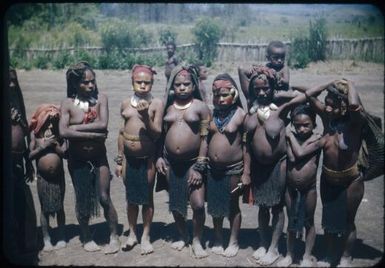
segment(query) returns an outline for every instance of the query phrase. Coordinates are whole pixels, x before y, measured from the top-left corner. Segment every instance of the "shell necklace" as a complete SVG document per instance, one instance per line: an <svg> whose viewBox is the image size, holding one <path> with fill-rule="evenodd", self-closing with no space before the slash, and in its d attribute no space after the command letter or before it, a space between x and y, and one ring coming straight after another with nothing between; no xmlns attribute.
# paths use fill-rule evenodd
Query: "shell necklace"
<svg viewBox="0 0 385 268"><path fill-rule="evenodd" d="M193 98L192 100L184 105L181 105L177 104L174 100L173 106L178 110L185 110L190 107L193 101Z"/></svg>

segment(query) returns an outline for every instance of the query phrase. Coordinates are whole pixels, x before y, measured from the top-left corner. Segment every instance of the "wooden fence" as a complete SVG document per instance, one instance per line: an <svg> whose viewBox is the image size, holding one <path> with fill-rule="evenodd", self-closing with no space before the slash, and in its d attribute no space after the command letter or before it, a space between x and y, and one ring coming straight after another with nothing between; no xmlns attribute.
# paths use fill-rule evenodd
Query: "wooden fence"
<svg viewBox="0 0 385 268"><path fill-rule="evenodd" d="M384 37L376 38L354 39L336 39L327 41L326 50L326 59L356 59L360 60L382 62L384 59ZM218 55L216 60L222 62L261 62L265 61L265 57L266 49L268 44L250 44L228 43L217 43ZM107 50L102 47L83 47L81 48L42 49L27 49L23 50L28 60L35 58L39 55L48 55L53 57L59 53L66 51L72 55L77 50L86 50L92 56L98 56ZM166 53L165 47L151 47L149 48L135 48L125 49L126 52L131 53L156 55L165 57ZM177 46L177 52L185 55L189 53L194 53L195 44L183 44ZM288 47L290 54L290 41L285 42ZM15 50L11 48L10 53L11 57Z"/></svg>

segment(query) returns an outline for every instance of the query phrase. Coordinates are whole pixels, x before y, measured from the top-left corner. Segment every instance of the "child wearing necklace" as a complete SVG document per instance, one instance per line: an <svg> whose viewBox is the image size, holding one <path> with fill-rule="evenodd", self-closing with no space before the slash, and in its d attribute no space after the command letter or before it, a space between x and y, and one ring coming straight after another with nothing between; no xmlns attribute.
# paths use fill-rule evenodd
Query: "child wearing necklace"
<svg viewBox="0 0 385 268"><path fill-rule="evenodd" d="M190 237L186 222L188 200L193 211L193 238L191 247L194 258L203 258L209 256L202 246L201 240L205 217L204 197L205 189L204 177L206 172L207 154L207 129L210 116L210 111L207 105L203 102L198 88L199 84L197 70L190 66L176 66L172 72L167 87L165 98L165 115L163 119L164 125L164 130L159 147L159 157L156 165L158 173L158 184L163 176L167 178L169 197L169 209L172 213L176 224L179 236L176 241L172 243L171 247L176 250L180 251L190 243ZM169 94L173 90L175 94Z"/></svg>
<svg viewBox="0 0 385 268"><path fill-rule="evenodd" d="M227 73L216 76L212 87L214 108L213 117L209 127L208 146L208 155L209 163L208 167L207 194L208 214L212 215L215 235L215 240L211 249L213 253L222 255L228 257L234 257L238 252L239 248L238 241L238 237L242 219L241 212L239 206L239 197L242 192L238 189L250 184L250 159L243 140L243 124L246 114L242 107L239 97L239 91L235 82ZM230 222L230 239L227 247L224 250L223 237L223 229L222 229L224 217L228 218Z"/></svg>
<svg viewBox="0 0 385 268"><path fill-rule="evenodd" d="M138 242L136 230L139 206L142 205L143 225L143 233L141 237L141 254L145 255L153 252L153 247L150 241L150 229L154 212L153 191L155 179L155 163L156 143L161 133L162 127L163 109L163 103L161 99L152 97L151 92L156 72L149 66L145 65L134 65L132 69L132 86L134 93L122 102L120 112L124 121L124 125L120 132L118 139L118 154L115 160L116 164L116 168L115 172L118 177L122 177L126 188L127 214L130 232L126 242L121 248L126 251L131 250Z"/></svg>

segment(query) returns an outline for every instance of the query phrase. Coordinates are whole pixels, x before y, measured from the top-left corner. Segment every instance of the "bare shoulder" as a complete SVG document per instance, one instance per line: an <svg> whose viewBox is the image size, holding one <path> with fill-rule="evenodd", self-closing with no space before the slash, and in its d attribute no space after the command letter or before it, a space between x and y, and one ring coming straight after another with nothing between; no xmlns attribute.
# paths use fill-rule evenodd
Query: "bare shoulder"
<svg viewBox="0 0 385 268"><path fill-rule="evenodd" d="M63 100L62 100L61 104L61 108L62 110L64 109L68 109L70 106L71 105L73 104L73 99L71 98L67 98Z"/></svg>
<svg viewBox="0 0 385 268"><path fill-rule="evenodd" d="M241 120L245 119L246 113L242 108L238 107L237 108L236 115L237 117L243 119Z"/></svg>
<svg viewBox="0 0 385 268"><path fill-rule="evenodd" d="M151 104L155 106L156 107L161 107L165 106L163 104L163 100L159 98L153 98L151 102Z"/></svg>

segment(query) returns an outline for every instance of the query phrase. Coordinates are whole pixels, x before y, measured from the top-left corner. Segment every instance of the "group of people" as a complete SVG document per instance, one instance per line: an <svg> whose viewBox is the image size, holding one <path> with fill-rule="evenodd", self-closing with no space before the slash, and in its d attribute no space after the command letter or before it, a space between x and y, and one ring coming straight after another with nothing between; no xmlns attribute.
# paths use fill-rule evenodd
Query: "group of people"
<svg viewBox="0 0 385 268"><path fill-rule="evenodd" d="M365 119L361 102L352 82L342 79L312 88L289 87L289 69L284 65L286 49L283 43L276 41L270 43L267 49L268 64L254 65L249 69L238 68L240 89L234 79L227 73L217 75L212 84L212 110L203 95L198 66L177 64L166 70L167 84L164 99L154 97L151 93L156 72L150 65L134 65L131 72L133 94L121 102L120 112L123 123L117 138L118 155L114 158L116 175L124 180L129 228L128 240L121 246L117 232L118 217L110 196L110 181L112 176L107 158L105 142L108 134L108 97L98 90L95 73L88 63L82 61L67 70L67 97L59 106L44 104L38 107L29 125L12 133L13 140L29 127L27 163L36 160L37 189L41 206L41 224L45 251L66 247L64 232L65 219L63 201L65 189L63 159L67 159L76 197L76 216L79 222L84 251L97 251L102 249L92 240L88 224L90 218L98 214L98 202L102 207L111 232L109 244L103 249L107 255L121 250L130 250L138 244L136 225L140 206L142 206L143 230L140 241L141 255L150 254L154 250L149 236L154 213L154 191L167 190L169 195L169 211L173 214L179 237L170 246L177 251L190 245L194 256L201 259L208 255L201 242L206 215L205 206L207 201L207 213L212 216L215 237L211 249L212 253L232 257L239 252L238 240L242 219L239 203L241 195L243 202L258 205L258 228L260 236L260 245L252 255L259 265L270 265L279 259L278 241L283 231L285 219L284 209L286 205L288 220L287 255L276 264L288 267L294 260L294 242L306 228L306 245L301 266L316 266L316 258L311 254L315 241L314 215L317 198L316 184L317 172L321 150L323 154L321 181L322 223L328 244L325 248L328 252L322 265L349 265L352 260L352 248L356 235L354 219L364 192L363 176L358 161ZM49 216L56 214L61 236L55 247L51 244L49 232ZM228 244L224 244L222 225L225 217L230 221L230 238ZM335 254L335 240L340 234L345 241L342 256ZM186 223L189 205L192 210L192 241ZM317 114L323 123L323 134L315 133ZM269 239L270 216L272 216L272 235ZM16 147L12 151L22 153L27 149ZM327 92L323 102L318 97L323 91ZM247 105L242 105L241 94L247 101ZM26 124L25 120L18 120L21 126Z"/></svg>

